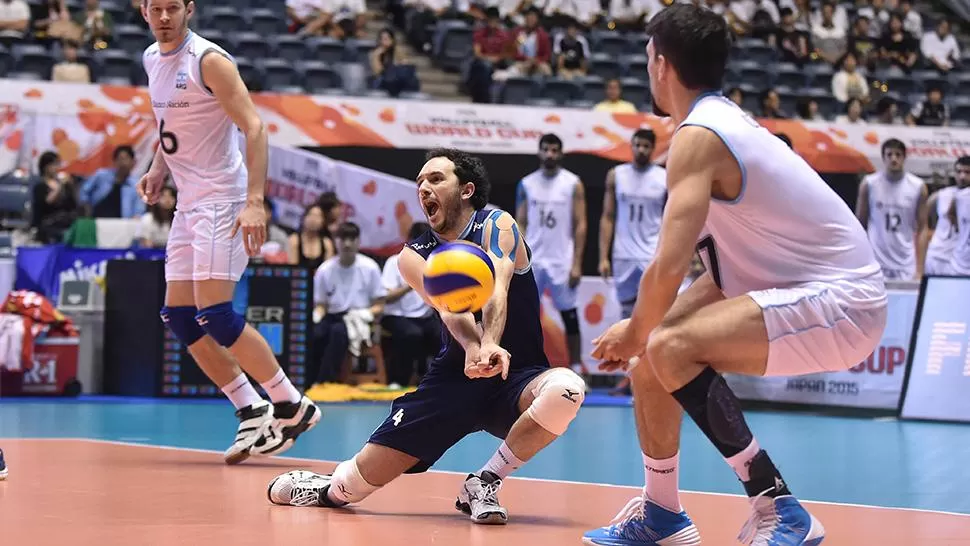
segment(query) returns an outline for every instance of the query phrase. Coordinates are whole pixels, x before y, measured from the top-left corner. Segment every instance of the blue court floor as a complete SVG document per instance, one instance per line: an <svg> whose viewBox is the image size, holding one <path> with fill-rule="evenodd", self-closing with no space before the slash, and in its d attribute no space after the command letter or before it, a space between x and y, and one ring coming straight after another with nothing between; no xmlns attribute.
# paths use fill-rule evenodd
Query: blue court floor
<svg viewBox="0 0 970 546"><path fill-rule="evenodd" d="M752 430L780 468L794 493L805 500L930 510L970 514L970 426L760 411L747 413ZM222 451L231 443L237 422L227 401L178 401L87 399L76 400L0 399L0 448L3 438L86 438ZM568 432L520 470L517 476L558 480L641 486L644 476L630 407L586 407L582 410ZM350 458L385 417L389 405L384 403L323 404L324 418L318 427L304 436L286 456L334 461ZM743 491L730 469L693 424L685 420L681 453L681 486L683 490L736 494ZM434 469L464 472L478 470L499 444L495 438L482 433L468 437L450 450ZM7 461L14 473L16 461Z"/></svg>

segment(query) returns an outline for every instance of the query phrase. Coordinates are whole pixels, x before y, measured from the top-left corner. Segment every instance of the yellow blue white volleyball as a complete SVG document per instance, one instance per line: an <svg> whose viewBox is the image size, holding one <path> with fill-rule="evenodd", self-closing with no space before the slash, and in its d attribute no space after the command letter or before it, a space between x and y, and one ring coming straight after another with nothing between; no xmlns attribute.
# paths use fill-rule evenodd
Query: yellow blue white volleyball
<svg viewBox="0 0 970 546"><path fill-rule="evenodd" d="M463 241L443 243L429 255L425 266L423 286L428 298L437 309L454 313L469 312L476 312L482 309L493 293L495 277L494 265L486 252L478 245Z"/></svg>

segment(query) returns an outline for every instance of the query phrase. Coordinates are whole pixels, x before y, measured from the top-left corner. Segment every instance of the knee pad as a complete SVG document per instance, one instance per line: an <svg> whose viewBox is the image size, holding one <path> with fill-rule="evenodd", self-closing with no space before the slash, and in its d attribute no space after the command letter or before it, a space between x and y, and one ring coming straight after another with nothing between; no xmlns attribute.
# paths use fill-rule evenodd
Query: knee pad
<svg viewBox="0 0 970 546"><path fill-rule="evenodd" d="M633 301L621 302L621 315L623 319L627 319L631 317L634 308L637 300L631 300Z"/></svg>
<svg viewBox="0 0 970 546"><path fill-rule="evenodd" d="M160 316L164 324L169 328L179 341L188 347L195 343L205 335L205 332L196 320L197 309L193 306L180 306L172 307L164 306L160 312Z"/></svg>
<svg viewBox="0 0 970 546"><path fill-rule="evenodd" d="M234 312L231 302L224 302L200 310L195 318L201 328L218 343L224 347L229 348L237 341L244 329L246 324L242 316Z"/></svg>
<svg viewBox="0 0 970 546"><path fill-rule="evenodd" d="M332 475L331 482L331 488L332 496L337 499L348 504L360 502L371 494L379 489L379 486L375 486L367 482L362 476L355 458L344 461L337 466Z"/></svg>
<svg viewBox="0 0 970 546"><path fill-rule="evenodd" d="M569 309L571 310L560 311L564 325L565 331L567 335L580 335L580 330L578 318L578 314L576 309Z"/></svg>
<svg viewBox="0 0 970 546"><path fill-rule="evenodd" d="M577 414L585 398L586 385L582 378L574 372L566 368L556 368L546 373L534 390L535 398L526 413L538 424L544 429L558 436L563 434Z"/></svg>

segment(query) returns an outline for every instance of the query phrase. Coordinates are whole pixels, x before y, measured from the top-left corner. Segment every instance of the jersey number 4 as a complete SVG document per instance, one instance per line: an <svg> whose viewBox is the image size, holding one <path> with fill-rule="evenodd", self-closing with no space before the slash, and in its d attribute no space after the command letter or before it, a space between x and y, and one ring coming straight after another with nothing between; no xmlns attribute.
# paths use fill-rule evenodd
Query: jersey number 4
<svg viewBox="0 0 970 546"><path fill-rule="evenodd" d="M394 423L395 426L398 426L401 422L403 418L404 414L403 409L399 409L391 418Z"/></svg>
<svg viewBox="0 0 970 546"><path fill-rule="evenodd" d="M165 121L162 120L159 127L159 139L162 150L169 155L175 154L178 150L178 141L176 135L172 132L165 131Z"/></svg>
<svg viewBox="0 0 970 546"><path fill-rule="evenodd" d="M715 283L718 288L722 290L722 284L715 242L712 236L710 234L696 244L696 249L699 254L706 253L709 272Z"/></svg>

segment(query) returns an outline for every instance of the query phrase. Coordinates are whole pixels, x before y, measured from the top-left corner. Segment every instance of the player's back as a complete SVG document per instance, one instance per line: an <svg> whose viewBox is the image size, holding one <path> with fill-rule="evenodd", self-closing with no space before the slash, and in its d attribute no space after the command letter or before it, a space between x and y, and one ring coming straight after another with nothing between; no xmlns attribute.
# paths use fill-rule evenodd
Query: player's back
<svg viewBox="0 0 970 546"><path fill-rule="evenodd" d="M682 125L701 125L717 133L740 164L742 180L741 194L731 202L713 198L698 248L706 266L727 297L735 297L749 291L788 287L804 283L850 281L877 276L880 270L862 227L846 204L807 163L783 142L720 94L700 96ZM886 297L883 293L871 295L877 299Z"/></svg>
<svg viewBox="0 0 970 546"><path fill-rule="evenodd" d="M955 196L960 189L955 186L949 186L939 190L936 194L936 212L937 220L934 232L927 249L927 260L949 261L953 250L957 244L958 235L950 220L948 213Z"/></svg>
<svg viewBox="0 0 970 546"><path fill-rule="evenodd" d="M524 177L519 184L517 201L527 200L526 240L532 251L533 260L537 263L548 264L571 264L574 245L573 222L573 201L576 185L580 183L578 176L568 170L560 168L553 177L549 177L540 169Z"/></svg>
<svg viewBox="0 0 970 546"><path fill-rule="evenodd" d="M970 275L970 188L964 188L955 192L953 199L956 211L957 231L956 241L952 250L951 266L953 275Z"/></svg>
<svg viewBox="0 0 970 546"><path fill-rule="evenodd" d="M201 62L205 54L217 54L232 58L224 49L189 30L184 42L176 49L168 53L161 53L157 42L144 51L143 59L149 82L149 92L158 127L160 145L178 191L178 209L189 210L200 205L245 201L248 174L241 149L238 129L203 81L201 74Z"/></svg>
<svg viewBox="0 0 970 546"><path fill-rule="evenodd" d="M884 172L877 172L865 177L863 183L867 185L869 213L867 233L877 260L885 271L894 271L907 278L912 277L916 270L916 250L917 212L922 189L924 183L922 179L905 172L899 180L890 180Z"/></svg>
<svg viewBox="0 0 970 546"><path fill-rule="evenodd" d="M613 247L613 259L621 260L651 261L656 253L666 194L666 169L656 165L649 165L644 169L637 169L633 163L625 163L614 168L615 224Z"/></svg>
<svg viewBox="0 0 970 546"><path fill-rule="evenodd" d="M549 366L544 351L540 315L539 295L531 266L520 270L516 270L509 284L505 326L500 345L511 354L510 368ZM442 328L442 347L433 361L429 373L439 373L464 376L464 349L450 334L446 328ZM500 214L501 210L477 210L468 225L458 238L481 245L484 225L490 214ZM426 259L442 241L430 230L407 244ZM476 322L482 320L480 311L476 316ZM526 243L526 250L531 253Z"/></svg>

